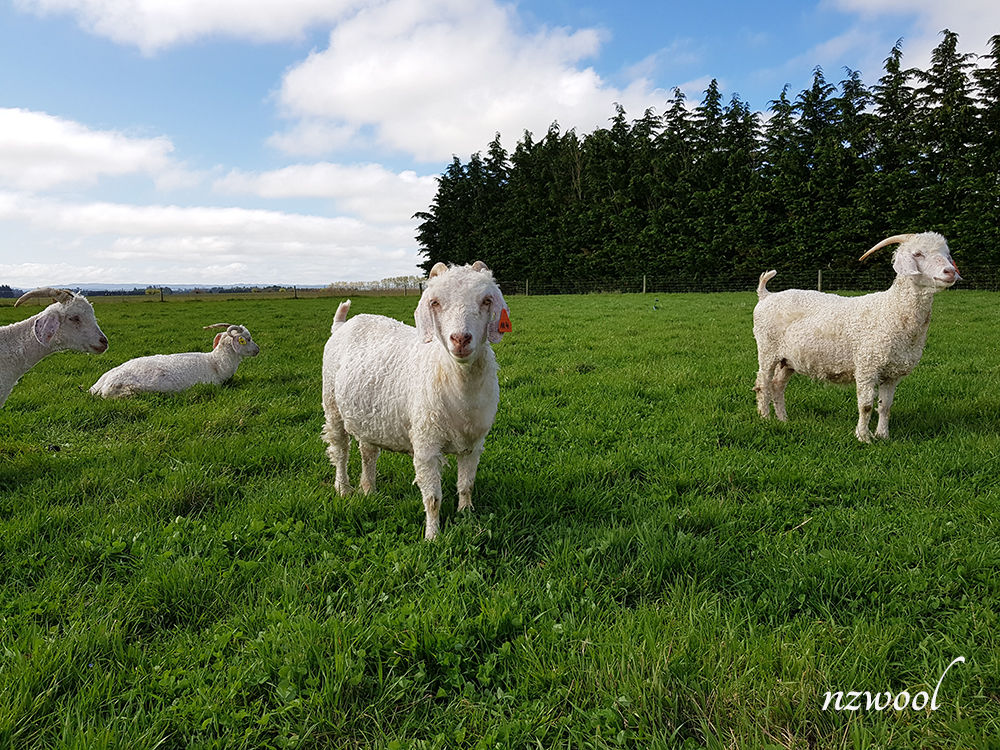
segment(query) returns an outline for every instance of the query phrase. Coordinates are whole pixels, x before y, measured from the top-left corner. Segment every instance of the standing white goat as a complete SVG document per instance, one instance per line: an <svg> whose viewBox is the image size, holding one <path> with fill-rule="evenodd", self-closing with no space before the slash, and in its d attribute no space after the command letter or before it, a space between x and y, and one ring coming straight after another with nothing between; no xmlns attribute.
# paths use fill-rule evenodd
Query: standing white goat
<svg viewBox="0 0 1000 750"><path fill-rule="evenodd" d="M351 491L347 470L351 435L358 440L362 459L361 490L367 494L374 490L377 458L381 449L411 454L426 513L425 539L433 539L438 532L441 497L441 473L445 454L456 455L459 512L472 507L471 494L485 438L495 419L499 396L496 359L489 343L498 343L509 328L508 309L488 267L478 260L474 265L449 268L440 262L434 266L415 313L416 329L381 315L359 315L346 321L350 300L339 305L323 357L323 403L326 420L323 436L328 445L327 453L336 470L335 488L342 495Z"/></svg>
<svg viewBox="0 0 1000 750"><path fill-rule="evenodd" d="M92 394L108 398L123 397L145 392L175 393L185 390L199 383L220 384L230 379L235 373L242 358L259 354L259 347L252 339L249 331L243 326L221 323L203 327L204 329L227 328L215 336L212 352L194 352L146 356L130 360L104 373L90 389Z"/></svg>
<svg viewBox="0 0 1000 750"><path fill-rule="evenodd" d="M900 243L892 263L897 276L889 290L856 297L847 297L806 290L788 290L770 294L765 285L777 273L773 269L761 275L757 291L760 298L753 315L759 365L755 388L758 412L768 419L772 402L777 420L788 421L783 394L788 380L795 371L816 379L840 383L856 382L859 417L855 434L860 441L871 442L870 421L877 387L878 391L878 420L875 437L888 438L889 414L896 386L919 362L926 340L934 294L961 280L944 237L934 232L896 235L883 240L862 255L862 261L884 246Z"/></svg>
<svg viewBox="0 0 1000 750"><path fill-rule="evenodd" d="M69 290L44 287L27 292L15 302L15 307L35 298L55 300L41 312L27 319L0 328L0 407L4 404L18 379L42 359L52 353L65 350L73 350L88 353L102 353L108 349L108 340L98 325L92 305L84 297Z"/></svg>

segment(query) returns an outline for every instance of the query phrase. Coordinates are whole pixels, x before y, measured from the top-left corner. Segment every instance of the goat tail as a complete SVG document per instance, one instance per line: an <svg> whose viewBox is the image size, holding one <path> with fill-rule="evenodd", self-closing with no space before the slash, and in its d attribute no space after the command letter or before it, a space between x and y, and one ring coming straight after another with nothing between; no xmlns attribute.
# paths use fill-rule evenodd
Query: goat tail
<svg viewBox="0 0 1000 750"><path fill-rule="evenodd" d="M771 280L776 274L776 270L770 270L760 274L757 292L759 300L771 294L766 287L767 282Z"/></svg>
<svg viewBox="0 0 1000 750"><path fill-rule="evenodd" d="M338 307L334 317L333 323L331 327L331 333L335 331L341 325L346 321L348 313L352 302L348 299L341 303Z"/></svg>

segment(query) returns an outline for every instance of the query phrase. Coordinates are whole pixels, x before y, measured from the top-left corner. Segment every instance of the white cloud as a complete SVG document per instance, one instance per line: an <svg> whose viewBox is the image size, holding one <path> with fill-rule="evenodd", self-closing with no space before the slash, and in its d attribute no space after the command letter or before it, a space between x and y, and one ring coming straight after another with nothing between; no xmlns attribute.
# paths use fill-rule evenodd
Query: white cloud
<svg viewBox="0 0 1000 750"><path fill-rule="evenodd" d="M396 174L377 164L345 165L326 163L295 165L263 173L234 170L214 183L216 191L232 193L247 193L266 198L329 198L335 201L337 208L363 220L384 224L409 223L414 212L427 210L437 190L437 176L420 176L410 169Z"/></svg>
<svg viewBox="0 0 1000 750"><path fill-rule="evenodd" d="M994 0L950 0L946 3L939 0L824 0L824 4L844 12L859 14L863 20L844 36L849 40L857 40L856 44L846 48L855 50L857 54L867 53L867 59L872 61L874 54L865 46L875 33L871 26L873 20L889 16L899 16L912 19L911 33L896 33L896 38L903 37L904 64L909 67L925 68L929 65L932 50L941 42L941 31L948 29L960 35L959 51L981 54L987 51L988 37L1000 31L1000 4ZM877 50L878 65L881 72L881 62L888 56L894 37L887 48Z"/></svg>
<svg viewBox="0 0 1000 750"><path fill-rule="evenodd" d="M41 14L71 14L87 30L149 53L211 34L263 40L291 39L311 26L324 25L332 29L328 48L314 53L286 73L276 100L290 120L288 129L271 137L270 144L295 156L315 156L362 145L385 148L432 162L482 149L497 131L514 141L526 128L541 134L557 119L563 127L589 130L607 123L614 101L637 113L666 99L639 70L627 72L624 86L612 86L585 62L599 53L605 32L594 28L573 29L544 27L536 31L523 29L516 5L493 0L14 0L18 7Z"/></svg>
<svg viewBox="0 0 1000 750"><path fill-rule="evenodd" d="M34 288L53 285L51 279L62 279L61 286L80 282L93 283L107 283L112 269L94 265L78 265L70 263L52 263L20 262L18 263L0 263L0 279L4 279L3 283L22 288Z"/></svg>
<svg viewBox="0 0 1000 750"><path fill-rule="evenodd" d="M69 184L92 184L102 177L144 173L152 175L172 173L178 175L184 170L171 163L170 155L174 147L168 138L134 138L116 131L91 130L81 124L44 113L20 109L0 108L0 187L11 187L29 190L43 190Z"/></svg>
<svg viewBox="0 0 1000 750"><path fill-rule="evenodd" d="M136 138L117 131L102 131L47 114L17 109L0 110L0 280L22 286L87 281L142 281L267 282L322 283L337 278L376 278L413 273L417 262L414 212L425 209L436 191L436 178L405 171L395 173L375 164L346 166L333 164L296 165L269 172L233 171L216 181L216 190L268 198L330 198L340 217L234 207L142 205L83 199L75 201L55 198L48 192L70 186L88 188L108 178L143 174L161 191L204 186L209 172L195 173L172 160L173 145L168 138Z"/></svg>
<svg viewBox="0 0 1000 750"><path fill-rule="evenodd" d="M947 28L960 35L958 52L980 54L987 52L988 37L1000 30L1000 4L993 0L957 0L945 4L938 0L820 0L820 10L846 13L853 17L840 32L784 61L780 66L755 71L752 76L758 80L803 80L803 72L820 65L829 83L837 84L843 76L845 64L861 73L864 81L871 87L884 73L884 63L897 39L902 39L903 67L925 70L929 68L933 50L942 40L941 31ZM793 99L798 95L797 87L793 85L788 96ZM821 14L826 23L830 20Z"/></svg>
<svg viewBox="0 0 1000 750"><path fill-rule="evenodd" d="M826 0L827 3L844 11L853 12L869 18L892 14L904 15L918 18L922 27L935 33L948 27L961 34L961 29L979 34L985 30L994 34L1000 22L1000 6L993 0L954 0L944 3L939 0Z"/></svg>
<svg viewBox="0 0 1000 750"><path fill-rule="evenodd" d="M705 64L705 54L700 44L696 40L689 38L680 38L674 40L667 46L655 51L623 71L623 75L628 79L634 81L661 77L661 71L668 69L677 69Z"/></svg>
<svg viewBox="0 0 1000 750"><path fill-rule="evenodd" d="M388 227L373 232L371 227L356 219L341 217L324 217L256 209L221 207L139 206L107 202L73 203L6 194L0 196L0 219L18 219L57 230L87 235L190 237L216 237L247 241L300 243L307 247L356 247L370 244L369 237L382 242L403 240L406 229Z"/></svg>
<svg viewBox="0 0 1000 750"><path fill-rule="evenodd" d="M490 0L389 0L366 8L339 22L331 33L328 49L316 52L286 74L277 98L286 115L298 122L272 141L289 152L319 154L339 148L345 141L362 139L367 129L374 144L432 162L483 149L496 132L516 140L525 129L543 133L555 119L565 128L588 130L606 123L616 101L635 112L663 102L664 92L651 90L646 79L635 80L623 90L609 85L584 61L599 53L602 33L594 29L545 28L531 35L521 29L513 6L501 6ZM323 128L332 136L324 140Z"/></svg>
<svg viewBox="0 0 1000 750"><path fill-rule="evenodd" d="M84 29L122 44L138 46L145 54L152 54L167 47L213 34L267 41L291 39L301 35L306 28L317 24L334 22L345 12L358 4L361 0L14 0L16 7L42 15L53 14L67 14L75 16Z"/></svg>
<svg viewBox="0 0 1000 750"><path fill-rule="evenodd" d="M348 149L359 142L357 129L351 125L343 124L337 125L329 122L307 118L298 122L288 131L271 135L267 141L269 145L287 154L298 156L307 156Z"/></svg>
<svg viewBox="0 0 1000 750"><path fill-rule="evenodd" d="M24 286L97 279L79 274L102 271L101 281L238 283L267 283L278 282L319 284L342 278L373 279L413 273L417 258L411 223L377 227L352 218L314 216L273 211L236 208L162 206L136 206L104 202L73 203L12 193L0 193L0 221L16 229L0 240L0 258L18 258L17 262L0 265L0 273L7 283ZM23 247L35 244L48 261L44 266L23 260Z"/></svg>

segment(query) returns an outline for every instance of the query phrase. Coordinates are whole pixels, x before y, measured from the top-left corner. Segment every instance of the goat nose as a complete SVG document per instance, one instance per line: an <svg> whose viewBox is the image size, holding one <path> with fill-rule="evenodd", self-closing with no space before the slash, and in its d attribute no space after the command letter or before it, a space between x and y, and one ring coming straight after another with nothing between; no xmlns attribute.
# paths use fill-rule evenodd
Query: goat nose
<svg viewBox="0 0 1000 750"><path fill-rule="evenodd" d="M473 336L469 333L462 333L460 334L451 334L450 339L455 346L459 348L465 348L471 341Z"/></svg>

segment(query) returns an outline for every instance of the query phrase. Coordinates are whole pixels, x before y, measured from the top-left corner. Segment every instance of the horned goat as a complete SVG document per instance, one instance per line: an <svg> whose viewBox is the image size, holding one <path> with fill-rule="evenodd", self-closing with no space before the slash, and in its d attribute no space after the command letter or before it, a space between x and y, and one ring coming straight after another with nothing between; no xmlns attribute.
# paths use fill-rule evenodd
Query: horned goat
<svg viewBox="0 0 1000 750"><path fill-rule="evenodd" d="M438 534L441 497L441 473L446 453L457 457L458 511L472 508L471 494L485 439L495 419L499 396L496 358L489 344L498 342L510 328L507 306L489 268L479 260L473 265L450 267L438 262L433 268L414 314L416 328L380 315L358 315L347 321L350 299L338 307L323 356L323 399L327 453L335 469L335 488L342 495L351 491L347 470L351 436L358 441L362 460L361 489L366 495L375 489L376 462L381 449L411 454L426 514L425 539L432 539Z"/></svg>
<svg viewBox="0 0 1000 750"><path fill-rule="evenodd" d="M777 420L787 421L784 394L789 377L796 372L818 379L840 383L856 382L859 418L855 433L861 442L871 442L869 423L878 389L878 421L874 437L888 439L890 410L897 384L918 364L926 341L934 294L961 279L943 235L927 232L918 234L901 234L886 238L860 256L862 261L884 246L899 244L892 263L897 276L888 290L851 298L814 291L793 289L771 294L765 285L777 272L773 270L762 273L757 290L759 299L753 313L759 368L755 387L758 413L768 419L772 402Z"/></svg>
<svg viewBox="0 0 1000 750"><path fill-rule="evenodd" d="M99 326L92 306L85 297L69 290L43 287L25 293L15 303L15 307L33 299L50 299L55 301L41 312L29 318L0 328L0 407L4 404L18 379L42 359L52 353L65 350L73 350L88 353L102 353L108 349L108 340Z"/></svg>
<svg viewBox="0 0 1000 750"><path fill-rule="evenodd" d="M243 326L220 323L204 327L204 329L226 328L226 331L216 334L211 352L193 352L146 356L130 360L104 373L90 389L90 393L107 398L123 397L145 392L175 393L185 390L197 384L222 384L234 375L241 360L245 357L257 356L260 347L252 340L250 332Z"/></svg>

